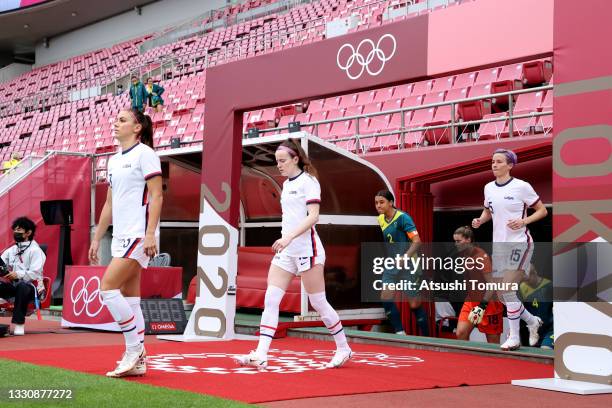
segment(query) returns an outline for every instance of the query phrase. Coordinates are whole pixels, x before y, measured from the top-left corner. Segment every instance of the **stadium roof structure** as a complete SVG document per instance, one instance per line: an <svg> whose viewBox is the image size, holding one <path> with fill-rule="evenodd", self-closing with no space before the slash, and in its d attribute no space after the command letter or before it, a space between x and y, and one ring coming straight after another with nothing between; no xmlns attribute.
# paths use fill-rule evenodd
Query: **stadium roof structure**
<svg viewBox="0 0 612 408"><path fill-rule="evenodd" d="M151 3L157 0L106 0L102 1L82 0L51 0L31 7L16 9L0 14L0 53L12 53L16 56L32 54L36 44L42 42L44 38L50 38L111 17L144 5Z"/></svg>
<svg viewBox="0 0 612 408"><path fill-rule="evenodd" d="M323 199L320 218L322 223L341 225L376 225L376 217L372 216L373 198L376 192L382 189L393 191L392 185L384 174L373 164L346 150L338 147L306 132L296 132L242 140L242 166L241 199L247 222L254 221L258 217L250 215L266 213L271 216L270 209L277 207L283 179L278 171L274 154L278 146L285 140L291 138L301 142L319 173ZM180 162L190 168L200 170L202 165L202 145L158 152L162 159ZM258 194L243 194L243 190L253 191L244 182L253 183L257 180L259 185L266 183L268 188L258 188ZM280 218L280 213L276 214Z"/></svg>

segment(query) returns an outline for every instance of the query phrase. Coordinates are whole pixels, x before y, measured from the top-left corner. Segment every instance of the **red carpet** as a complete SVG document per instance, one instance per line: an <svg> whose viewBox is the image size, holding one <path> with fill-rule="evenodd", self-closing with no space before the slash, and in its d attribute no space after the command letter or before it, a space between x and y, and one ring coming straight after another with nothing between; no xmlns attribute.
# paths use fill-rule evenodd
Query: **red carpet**
<svg viewBox="0 0 612 408"><path fill-rule="evenodd" d="M552 377L553 366L504 358L485 357L456 353L449 353L370 345L352 344L356 356L342 369L322 369L320 364L329 360L333 352L334 343L290 338L273 341L274 351L270 351L269 372L258 372L253 369L239 367L233 364L229 355L246 353L256 345L252 342L162 343L148 345L149 369L146 377L129 380L160 386L180 389L254 403L311 397L472 385L508 383L513 379ZM119 345L62 349L30 350L26 353L0 352L0 357L102 375L113 367L124 349Z"/></svg>

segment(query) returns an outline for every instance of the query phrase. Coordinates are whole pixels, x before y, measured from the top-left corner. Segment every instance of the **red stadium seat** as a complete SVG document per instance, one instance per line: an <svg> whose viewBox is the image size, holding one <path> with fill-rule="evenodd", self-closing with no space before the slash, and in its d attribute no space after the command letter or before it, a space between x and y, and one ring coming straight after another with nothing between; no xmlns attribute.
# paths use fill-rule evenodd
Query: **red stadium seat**
<svg viewBox="0 0 612 408"><path fill-rule="evenodd" d="M358 94L357 93L356 104L364 106L370 103L374 102L375 96L376 98L377 91L366 91ZM384 100L382 101L376 101L379 102L383 102Z"/></svg>
<svg viewBox="0 0 612 408"><path fill-rule="evenodd" d="M415 96L428 94L431 90L433 83L433 81L429 80L431 81L422 81L414 83L414 86L412 90L412 94L411 95Z"/></svg>
<svg viewBox="0 0 612 408"><path fill-rule="evenodd" d="M542 103L544 92L535 92L533 93L519 94L514 108L514 115L522 115L537 112ZM534 117L522 118L513 120L513 135L520 135L536 133L541 133L543 130L542 126L538 124L538 117L532 116Z"/></svg>
<svg viewBox="0 0 612 408"><path fill-rule="evenodd" d="M459 104L459 115L462 120L466 121L479 120L483 118L483 116L491 113L491 103L490 99L483 99ZM474 97L491 94L489 83L484 85L476 85L470 88L469 97Z"/></svg>
<svg viewBox="0 0 612 408"><path fill-rule="evenodd" d="M446 91L441 91L439 92L433 92L426 95L424 97L422 104L425 105L436 103L439 103L444 101L446 96Z"/></svg>
<svg viewBox="0 0 612 408"><path fill-rule="evenodd" d="M436 79L431 89L431 93L435 93L452 89L455 80L455 76L450 76L448 77L444 77Z"/></svg>
<svg viewBox="0 0 612 408"><path fill-rule="evenodd" d="M324 110L325 100L323 99L319 99L321 100L314 100L310 102L308 107L307 109L307 113L313 114L311 113L319 112Z"/></svg>
<svg viewBox="0 0 612 408"><path fill-rule="evenodd" d="M446 128L441 128L426 130L425 133L425 140L431 145L444 144L453 143L452 132L451 126ZM431 122L424 123L424 126L436 126L448 124L452 123L451 109L451 105L445 105L437 108ZM455 122L458 118L457 112L455 112Z"/></svg>
<svg viewBox="0 0 612 408"><path fill-rule="evenodd" d="M508 136L507 129L507 119L501 120L482 123L478 131L478 140L484 140L495 139ZM507 113L497 113L484 116L483 120L490 120L503 117L507 117Z"/></svg>
<svg viewBox="0 0 612 408"><path fill-rule="evenodd" d="M393 97L393 98L397 99L410 97L412 94L413 86L412 82L411 84L400 85L394 88Z"/></svg>
<svg viewBox="0 0 612 408"><path fill-rule="evenodd" d="M528 62L523 64L523 75L525 84L530 85L537 85L548 82L552 79L552 75L553 69L551 61L547 60L541 60L537 61Z"/></svg>
<svg viewBox="0 0 612 408"><path fill-rule="evenodd" d="M470 73L466 73L457 75L453 84L453 88L461 88L470 87L475 84L474 83L476 79L478 73L476 72L468 72Z"/></svg>
<svg viewBox="0 0 612 408"><path fill-rule="evenodd" d="M491 89L492 93L499 93L522 89L523 85L523 64L513 64L500 68L500 74L497 80L491 84ZM501 96L494 99L494 103L500 104L504 104L508 103L508 96Z"/></svg>
<svg viewBox="0 0 612 408"><path fill-rule="evenodd" d="M492 69L487 69L479 71L473 85L485 85L490 84L497 81L500 72L500 68L490 68Z"/></svg>
<svg viewBox="0 0 612 408"><path fill-rule="evenodd" d="M395 88L391 87L387 87L389 88L385 88L377 90L374 98L372 102L385 102L389 100L393 97L393 93Z"/></svg>

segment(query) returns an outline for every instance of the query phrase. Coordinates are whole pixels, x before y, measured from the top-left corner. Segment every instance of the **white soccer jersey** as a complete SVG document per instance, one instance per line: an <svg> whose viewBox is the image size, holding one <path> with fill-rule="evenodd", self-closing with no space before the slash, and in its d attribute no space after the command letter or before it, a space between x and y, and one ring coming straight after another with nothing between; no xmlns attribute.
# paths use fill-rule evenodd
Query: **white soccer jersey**
<svg viewBox="0 0 612 408"><path fill-rule="evenodd" d="M320 203L320 186L318 180L306 172L302 172L297 176L293 178L289 178L284 182L281 196L282 218L282 235L284 236L295 230L304 220L307 216L307 204ZM283 254L294 257L314 257L325 253L319 237L314 226L310 230L305 232L294 239L283 251Z"/></svg>
<svg viewBox="0 0 612 408"><path fill-rule="evenodd" d="M108 171L109 183L112 190L112 210L113 238L141 238L145 236L148 219L149 196L146 181L155 176L161 176L161 168L159 158L151 148L142 143L138 143L132 147L116 154L108 161ZM158 234L158 227L155 233Z"/></svg>
<svg viewBox="0 0 612 408"><path fill-rule="evenodd" d="M529 183L519 179L512 178L507 182L500 186L496 181L489 182L484 189L484 206L492 213L493 231L493 242L532 242L532 239L526 226L514 231L507 226L508 221L514 219L520 219L526 216L527 208L533 206L539 201L539 197Z"/></svg>

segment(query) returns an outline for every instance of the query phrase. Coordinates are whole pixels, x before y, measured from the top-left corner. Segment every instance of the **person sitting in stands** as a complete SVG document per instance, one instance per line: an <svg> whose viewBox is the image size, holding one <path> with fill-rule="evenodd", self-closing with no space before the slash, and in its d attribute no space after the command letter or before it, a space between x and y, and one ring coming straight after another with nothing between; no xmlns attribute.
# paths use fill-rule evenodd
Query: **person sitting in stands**
<svg viewBox="0 0 612 408"><path fill-rule="evenodd" d="M20 163L22 158L21 153L17 152L15 152L11 155L11 159L2 163L2 172L7 173L15 167Z"/></svg>
<svg viewBox="0 0 612 408"><path fill-rule="evenodd" d="M43 272L46 256L34 238L36 227L33 221L26 217L19 217L12 222L13 236L15 243L3 252L0 257L3 263L0 267L0 298L7 299L15 297L12 321L14 326L13 335L24 335L25 318L29 304L37 297L41 299L45 297L43 279Z"/></svg>

